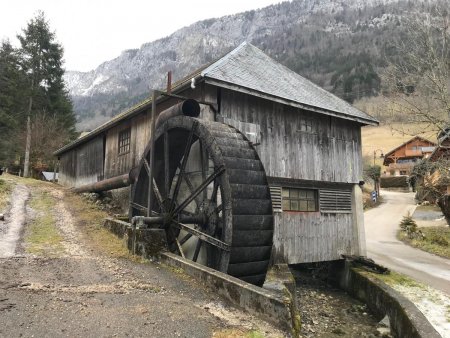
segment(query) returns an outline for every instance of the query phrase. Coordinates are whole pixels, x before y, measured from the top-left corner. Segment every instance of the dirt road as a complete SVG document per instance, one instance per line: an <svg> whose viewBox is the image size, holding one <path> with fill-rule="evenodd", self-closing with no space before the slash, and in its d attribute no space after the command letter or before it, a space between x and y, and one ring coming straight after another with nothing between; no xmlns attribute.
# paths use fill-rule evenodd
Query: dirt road
<svg viewBox="0 0 450 338"><path fill-rule="evenodd" d="M11 206L8 214L4 222L0 222L0 258L9 257L14 255L16 249L16 245L20 237L20 234L25 223L26 209L25 211L26 202L29 197L29 189L25 186L21 184L17 184L11 194L15 197L11 201Z"/></svg>
<svg viewBox="0 0 450 338"><path fill-rule="evenodd" d="M1 255L0 260L0 337L126 337L224 337L235 333L245 334L253 330L268 336L282 336L283 334L255 318L222 303L218 297L182 273L151 262L140 262L111 256L98 249L87 236L82 224L77 222L66 202L64 192L49 185L28 187L18 184L12 196L12 205L0 236ZM49 241L41 245L43 228ZM40 220L38 227L35 220Z"/></svg>
<svg viewBox="0 0 450 338"><path fill-rule="evenodd" d="M381 191L384 201L379 207L366 211L364 217L365 223L367 250L367 255L379 263L391 269L409 276L425 284L429 285L450 295L450 260L445 259L408 246L396 239L396 233L403 216L409 212L412 214L415 208L413 193L406 193Z"/></svg>

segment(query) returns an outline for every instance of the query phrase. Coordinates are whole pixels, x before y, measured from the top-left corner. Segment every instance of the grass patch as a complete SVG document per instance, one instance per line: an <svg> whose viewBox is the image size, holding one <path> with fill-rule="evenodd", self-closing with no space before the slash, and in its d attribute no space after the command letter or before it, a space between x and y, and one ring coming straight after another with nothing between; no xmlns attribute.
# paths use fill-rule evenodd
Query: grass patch
<svg viewBox="0 0 450 338"><path fill-rule="evenodd" d="M428 204L430 205L418 205L415 210L418 211L434 211L439 212L442 210L439 207L433 204Z"/></svg>
<svg viewBox="0 0 450 338"><path fill-rule="evenodd" d="M446 258L450 258L450 227L446 226L440 227L421 227L420 229L425 236L423 240L415 239L409 239L405 232L399 230L398 236L399 240L400 240L411 246L436 255Z"/></svg>
<svg viewBox="0 0 450 338"><path fill-rule="evenodd" d="M6 209L8 205L10 200L10 196L13 188L13 184L9 181L4 180L6 179L0 178L0 212L2 212Z"/></svg>
<svg viewBox="0 0 450 338"><path fill-rule="evenodd" d="M264 334L259 331L255 330L250 330L248 331L240 329L227 329L223 330L217 331L213 333L213 338L264 338L265 336Z"/></svg>
<svg viewBox="0 0 450 338"><path fill-rule="evenodd" d="M27 229L27 232L25 236L25 246L28 253L45 256L58 256L65 251L62 244L63 238L58 231L53 213L51 211L55 201L53 197L49 195L48 191L38 189L33 195L30 205L36 213L36 217Z"/></svg>
<svg viewBox="0 0 450 338"><path fill-rule="evenodd" d="M382 281L391 286L399 285L407 287L421 288L422 289L426 287L424 285L405 275L392 271L391 270L389 274L378 274L370 272L364 271L362 271L362 273L367 274Z"/></svg>
<svg viewBox="0 0 450 338"><path fill-rule="evenodd" d="M109 215L104 211L100 210L96 205L79 195L70 192L66 192L65 197L65 203L73 216L76 224L83 232L91 245L101 252L117 258L126 258L141 262L142 260L140 256L135 256L131 255L121 239L120 239L103 227L104 219Z"/></svg>

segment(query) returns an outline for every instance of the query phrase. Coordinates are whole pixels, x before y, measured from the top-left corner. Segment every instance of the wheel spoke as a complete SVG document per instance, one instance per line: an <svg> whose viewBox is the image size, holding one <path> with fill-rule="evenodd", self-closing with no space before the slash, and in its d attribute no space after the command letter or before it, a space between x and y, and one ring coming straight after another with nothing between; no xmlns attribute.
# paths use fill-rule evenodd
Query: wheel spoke
<svg viewBox="0 0 450 338"><path fill-rule="evenodd" d="M163 200L160 192L157 186L155 179L153 179L153 192L155 193L156 199L160 208L163 213L165 210L163 203Z"/></svg>
<svg viewBox="0 0 450 338"><path fill-rule="evenodd" d="M183 250L179 241L177 240L179 239L175 239L176 245L177 243L177 248L180 254L184 259L185 257Z"/></svg>
<svg viewBox="0 0 450 338"><path fill-rule="evenodd" d="M151 198L152 190L152 179L151 169L149 164L146 158L144 158L143 161L144 167L146 171L149 178L148 188L147 207L147 216L150 216L152 207L152 202Z"/></svg>
<svg viewBox="0 0 450 338"><path fill-rule="evenodd" d="M199 230L190 227L174 220L172 220L172 225L193 235L197 237L201 240L221 249L225 251L230 251L230 246L226 243L218 239L204 233Z"/></svg>
<svg viewBox="0 0 450 338"><path fill-rule="evenodd" d="M216 202L217 202L217 196L219 185L217 181L214 181L214 185L211 197L211 201Z"/></svg>
<svg viewBox="0 0 450 338"><path fill-rule="evenodd" d="M146 170L148 176L150 176L150 166L146 158L144 158L143 161L145 170Z"/></svg>
<svg viewBox="0 0 450 338"><path fill-rule="evenodd" d="M203 141L199 140L200 145L200 149L201 165L202 177L202 181L205 181L207 177L208 167L208 155L206 147ZM207 190L206 188L203 192L203 200L206 200L207 198Z"/></svg>
<svg viewBox="0 0 450 338"><path fill-rule="evenodd" d="M130 202L130 206L135 209L143 212L147 213L147 207L146 207L134 202Z"/></svg>
<svg viewBox="0 0 450 338"><path fill-rule="evenodd" d="M169 198L170 190L169 173L170 175L169 166L169 140L168 133L167 130L164 134L164 194L165 198Z"/></svg>
<svg viewBox="0 0 450 338"><path fill-rule="evenodd" d="M201 185L197 187L193 193L182 203L173 211L172 215L174 215L181 211L205 189L206 189L209 184L217 177L222 174L225 170L225 166L220 166L217 170L208 177Z"/></svg>
<svg viewBox="0 0 450 338"><path fill-rule="evenodd" d="M192 236L193 235L189 233L185 235L179 242L180 245L182 245L188 241Z"/></svg>
<svg viewBox="0 0 450 338"><path fill-rule="evenodd" d="M189 177L190 176L184 175L184 179L189 189L191 194L193 194L195 191L195 189ZM195 197L195 202L197 206L200 206L202 202L201 198L198 196Z"/></svg>
<svg viewBox="0 0 450 338"><path fill-rule="evenodd" d="M195 251L192 259L195 262L197 262L198 256L200 252L201 244L202 246L202 242L199 238L198 241L196 245Z"/></svg>
<svg viewBox="0 0 450 338"><path fill-rule="evenodd" d="M193 137L194 135L194 130L196 129L197 123L198 122L195 122L192 129L190 130L188 138L184 152L182 162L180 168L179 167L179 172L177 180L173 194L171 203L170 210L173 209L173 205L175 202L178 196L179 191L181 186L181 183L189 155L191 149Z"/></svg>

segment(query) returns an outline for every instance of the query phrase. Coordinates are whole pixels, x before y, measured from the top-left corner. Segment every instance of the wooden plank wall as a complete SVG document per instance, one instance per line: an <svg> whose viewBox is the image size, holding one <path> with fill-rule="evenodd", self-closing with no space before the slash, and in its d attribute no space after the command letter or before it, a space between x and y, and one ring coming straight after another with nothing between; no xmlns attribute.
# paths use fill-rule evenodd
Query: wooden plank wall
<svg viewBox="0 0 450 338"><path fill-rule="evenodd" d="M222 94L221 114L228 118L245 122L256 123L261 126L261 144L256 148L266 170L267 175L275 177L283 177L307 180L352 183L358 183L362 178L361 155L361 140L360 127L357 123L311 112L305 111L256 97L229 90L223 89ZM309 119L312 124L312 131L302 131L302 122Z"/></svg>
<svg viewBox="0 0 450 338"><path fill-rule="evenodd" d="M358 243L354 243L354 237L352 225L353 214L323 214L319 212L311 213L299 213L283 212L275 214L274 246L275 260L282 258L281 260L290 264L326 261L341 259L341 254L345 254L349 255L358 253Z"/></svg>
<svg viewBox="0 0 450 338"><path fill-rule="evenodd" d="M76 161L77 169L76 176L77 178L75 186L79 186L95 182L103 178L103 137L101 136L96 137L96 138L85 144L84 144L77 149L77 157Z"/></svg>
<svg viewBox="0 0 450 338"><path fill-rule="evenodd" d="M103 175L103 136L99 136L84 144L61 155L60 162L60 172L59 183L65 186L76 187L86 184L92 183L102 179Z"/></svg>
<svg viewBox="0 0 450 338"><path fill-rule="evenodd" d="M62 154L60 158L58 183L64 186L73 187L76 183L76 148Z"/></svg>
<svg viewBox="0 0 450 338"><path fill-rule="evenodd" d="M303 110L241 93L222 89L220 115L234 120L259 124L261 128L261 144L256 148L265 168L267 175L276 178L283 178L286 182L292 179L292 186L299 187L309 187L313 181L321 182L321 188L331 188L333 183L344 183L357 184L362 178L361 138L360 125L354 122ZM275 225L274 240L275 260L285 261L290 264L326 261L340 259L342 254L358 254L360 248L355 231L355 213L324 213L320 212L287 212L275 213ZM305 130L305 121L309 121L310 130Z"/></svg>

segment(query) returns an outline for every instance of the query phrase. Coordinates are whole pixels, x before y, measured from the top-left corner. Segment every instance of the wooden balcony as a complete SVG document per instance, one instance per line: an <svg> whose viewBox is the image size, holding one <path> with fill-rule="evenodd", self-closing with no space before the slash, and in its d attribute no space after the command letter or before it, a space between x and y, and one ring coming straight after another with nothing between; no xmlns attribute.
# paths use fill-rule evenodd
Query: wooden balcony
<svg viewBox="0 0 450 338"><path fill-rule="evenodd" d="M423 155L423 154L422 150L417 150L405 149L405 156L408 157L422 157Z"/></svg>
<svg viewBox="0 0 450 338"><path fill-rule="evenodd" d="M405 163L392 163L388 165L389 169L397 169L401 170L406 169L412 169L416 163L414 162L409 162Z"/></svg>

